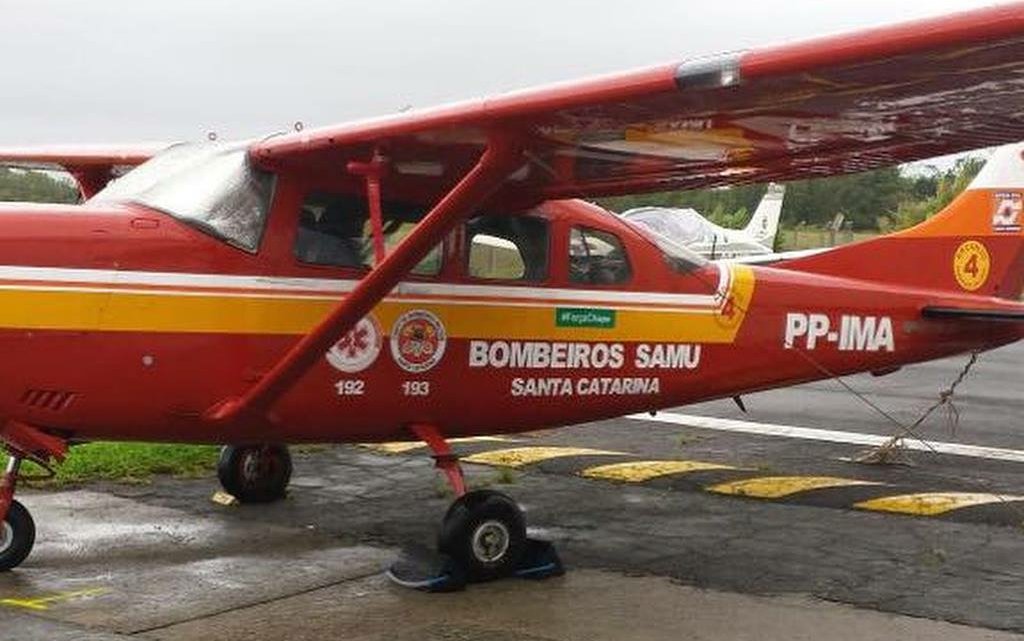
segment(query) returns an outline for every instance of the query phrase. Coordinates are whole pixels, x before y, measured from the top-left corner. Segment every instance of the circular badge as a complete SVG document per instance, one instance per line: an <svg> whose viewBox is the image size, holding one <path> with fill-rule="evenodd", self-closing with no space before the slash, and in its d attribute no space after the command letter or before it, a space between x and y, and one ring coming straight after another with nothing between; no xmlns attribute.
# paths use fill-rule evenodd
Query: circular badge
<svg viewBox="0 0 1024 641"><path fill-rule="evenodd" d="M382 345L382 332L379 323L371 314L362 319L340 340L327 352L326 356L328 363L338 370L347 373L354 373L362 371L374 363L380 352Z"/></svg>
<svg viewBox="0 0 1024 641"><path fill-rule="evenodd" d="M393 325L390 338L390 346L393 358L402 369L414 373L424 372L434 367L442 359L446 346L446 334L443 324L433 313L425 310L412 310L399 317Z"/></svg>
<svg viewBox="0 0 1024 641"><path fill-rule="evenodd" d="M966 241L959 246L955 253L953 263L953 271L959 285L966 291L974 291L980 288L987 280L990 269L990 256L985 246L977 241Z"/></svg>
<svg viewBox="0 0 1024 641"><path fill-rule="evenodd" d="M742 320L747 306L747 302L736 289L734 285L735 274L729 273L730 284L729 288L717 290L714 295L718 307L714 315L715 322L724 329L734 329ZM726 269L723 265L718 269Z"/></svg>

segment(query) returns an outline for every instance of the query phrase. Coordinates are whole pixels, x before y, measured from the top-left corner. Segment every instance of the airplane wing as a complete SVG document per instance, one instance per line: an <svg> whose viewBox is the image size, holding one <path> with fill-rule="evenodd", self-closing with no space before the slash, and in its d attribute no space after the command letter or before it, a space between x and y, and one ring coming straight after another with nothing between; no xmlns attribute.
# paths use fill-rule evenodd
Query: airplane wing
<svg viewBox="0 0 1024 641"><path fill-rule="evenodd" d="M496 96L437 108L272 137L251 145L252 158L265 166L317 170L369 159L377 149L392 161L385 187L433 200L446 193L479 157L490 136L499 135L521 147L524 164L506 179L498 194L504 203L528 205L542 200L790 180L857 171L1024 139L1024 2L803 42L694 59L619 74Z"/></svg>
<svg viewBox="0 0 1024 641"><path fill-rule="evenodd" d="M88 198L101 189L114 177L117 169L123 167L133 167L146 161L168 146L167 142L117 146L97 145L18 147L0 147L0 166L14 167L27 169L64 170L73 176L78 183L84 198Z"/></svg>

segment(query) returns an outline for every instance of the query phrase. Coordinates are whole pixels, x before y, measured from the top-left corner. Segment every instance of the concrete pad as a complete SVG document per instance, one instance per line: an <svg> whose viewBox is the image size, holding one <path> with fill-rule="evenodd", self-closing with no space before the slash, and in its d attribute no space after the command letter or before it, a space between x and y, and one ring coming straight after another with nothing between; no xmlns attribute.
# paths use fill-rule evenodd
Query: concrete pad
<svg viewBox="0 0 1024 641"><path fill-rule="evenodd" d="M394 553L374 548L342 545L337 540L299 528L226 519L209 518L100 493L81 490L49 494L25 493L24 502L37 515L39 534L36 550L20 569L0 576L0 618L12 612L27 613L114 632L131 633L332 584L379 573ZM226 510L250 509L224 506Z"/></svg>
<svg viewBox="0 0 1024 641"><path fill-rule="evenodd" d="M127 641L133 637L87 629L80 626L62 623L34 615L8 611L0 611L0 623L3 631L0 637L6 641L40 640L51 641Z"/></svg>
<svg viewBox="0 0 1024 641"><path fill-rule="evenodd" d="M213 482L161 480L143 488L110 487L121 496L97 491L23 494L41 526L37 550L22 569L0 577L0 600L30 606L0 605L0 631L14 631L16 641L79 639L113 641L119 633L154 639L396 639L475 640L722 638L736 639L901 638L1013 639L1009 634L837 605L808 597L778 597L735 594L760 591L840 595L876 607L1021 630L1019 577L1013 566L1022 547L1017 534L1006 529L906 520L907 530L884 526L895 521L882 515L738 501L708 495L612 485L571 477L524 473L509 491L524 501L535 530L554 535L570 567L569 577L543 582L509 581L476 587L455 595L427 595L392 587L379 572L396 555L381 538L387 532L402 544L429 541L431 527L448 503L423 483L432 472L430 462L385 456L385 465L370 464L359 450L340 448L301 461L305 477L321 490L298 492L289 500L267 506L225 507L210 503ZM667 578L627 576L621 572L666 575L715 590L681 586ZM935 557L915 558L923 549L935 550ZM892 554L895 549L908 556L905 563Z"/></svg>
<svg viewBox="0 0 1024 641"><path fill-rule="evenodd" d="M357 580L285 599L188 622L141 635L146 639L178 641L207 638L229 641L245 639L311 641L332 638L352 640L521 641L533 640L640 641L670 640L797 641L801 640L860 641L871 639L986 641L1020 640L1022 636L852 608L811 599L763 597L716 592L682 586L658 577L630 577L603 571L575 571L563 578L537 582L510 580L471 587L464 593L433 595L399 589L380 577Z"/></svg>

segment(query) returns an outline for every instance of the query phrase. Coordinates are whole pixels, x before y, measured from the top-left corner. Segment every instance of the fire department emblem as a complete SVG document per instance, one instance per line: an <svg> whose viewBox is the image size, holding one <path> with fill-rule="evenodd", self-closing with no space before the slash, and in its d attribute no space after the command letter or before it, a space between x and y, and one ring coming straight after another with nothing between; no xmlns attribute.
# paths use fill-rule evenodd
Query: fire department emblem
<svg viewBox="0 0 1024 641"><path fill-rule="evenodd" d="M1021 215L1024 210L1024 201L1021 194L1016 192L1003 192L995 194L995 209L992 218L992 227L995 232L1019 232L1021 228Z"/></svg>
<svg viewBox="0 0 1024 641"><path fill-rule="evenodd" d="M393 358L402 369L412 373L418 373L428 371L438 363L444 355L447 339L443 323L432 313L425 310L412 310L399 317L392 328L390 339L390 346Z"/></svg>
<svg viewBox="0 0 1024 641"><path fill-rule="evenodd" d="M354 328L327 352L326 356L328 363L341 372L350 373L356 373L364 370L375 362L381 350L382 344L382 332L379 324L373 315L368 315L359 321Z"/></svg>

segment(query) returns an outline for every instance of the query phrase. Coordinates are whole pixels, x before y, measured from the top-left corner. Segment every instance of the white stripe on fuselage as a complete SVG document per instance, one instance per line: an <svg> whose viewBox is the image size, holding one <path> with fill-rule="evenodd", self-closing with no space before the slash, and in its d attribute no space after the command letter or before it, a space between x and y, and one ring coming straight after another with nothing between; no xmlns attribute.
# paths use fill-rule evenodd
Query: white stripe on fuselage
<svg viewBox="0 0 1024 641"><path fill-rule="evenodd" d="M136 293L161 293L143 289L133 290L130 286L147 286L183 288L170 293L177 295L208 295L201 290L222 289L248 290L244 292L213 292L217 295L262 296L307 298L294 295L299 291L314 295L349 293L358 285L359 280L296 278L249 275L234 275L17 266L0 266L0 289L39 290L69 289L68 284L74 284L75 291L110 291L102 286L116 286L118 291ZM445 283L403 282L396 287L395 293L414 302L420 302L415 296L491 297L541 306L548 303L567 302L637 305L647 304L713 308L721 303L732 281L729 268L718 267L719 277L717 293L708 295L549 288L538 285L532 286L472 285ZM13 283L8 281L29 281L24 283ZM462 304L474 304L473 300Z"/></svg>

